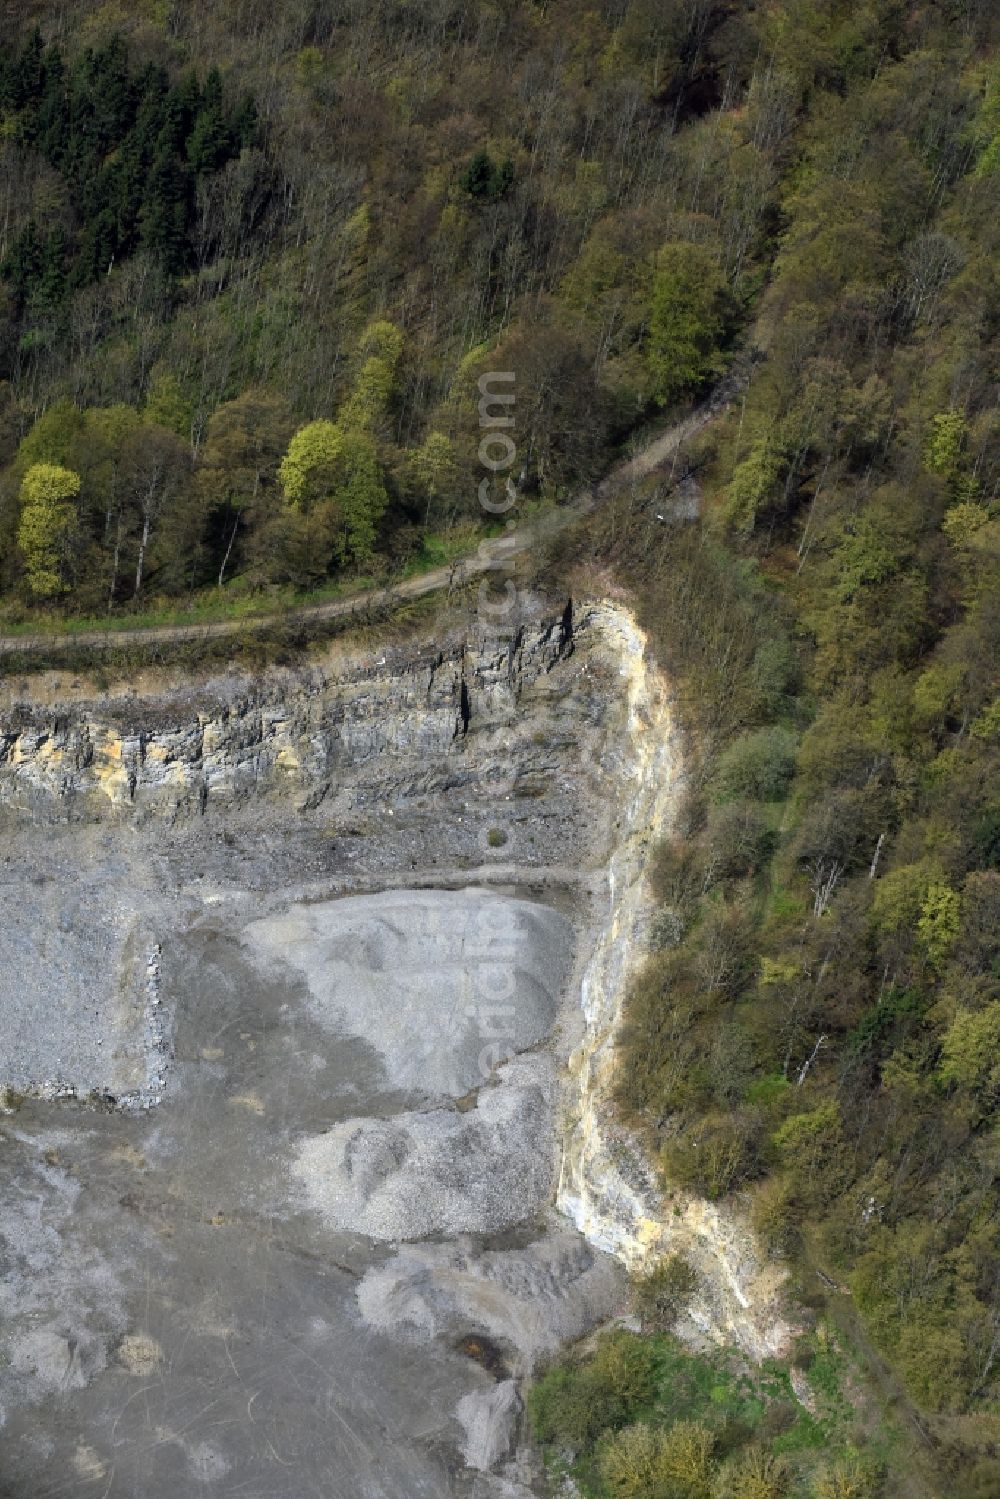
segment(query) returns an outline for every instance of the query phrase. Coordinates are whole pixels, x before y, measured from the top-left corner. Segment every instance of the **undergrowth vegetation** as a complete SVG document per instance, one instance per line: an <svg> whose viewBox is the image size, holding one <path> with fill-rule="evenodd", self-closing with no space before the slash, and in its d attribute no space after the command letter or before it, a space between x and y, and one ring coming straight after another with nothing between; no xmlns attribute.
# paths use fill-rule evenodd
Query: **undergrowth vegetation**
<svg viewBox="0 0 1000 1499"><path fill-rule="evenodd" d="M815 1395L811 1412L796 1399L788 1369L774 1362L755 1367L725 1352L693 1354L662 1333L648 1338L619 1330L603 1335L586 1354L557 1364L538 1379L529 1393L529 1413L535 1432L544 1444L553 1481L569 1475L583 1495L631 1499L780 1499L787 1495L808 1495L812 1499L873 1499L883 1491L883 1476L895 1450L896 1435L887 1429L863 1452L856 1444L855 1410L845 1394L852 1373L832 1344L822 1336L803 1341L798 1357L810 1369Z"/></svg>

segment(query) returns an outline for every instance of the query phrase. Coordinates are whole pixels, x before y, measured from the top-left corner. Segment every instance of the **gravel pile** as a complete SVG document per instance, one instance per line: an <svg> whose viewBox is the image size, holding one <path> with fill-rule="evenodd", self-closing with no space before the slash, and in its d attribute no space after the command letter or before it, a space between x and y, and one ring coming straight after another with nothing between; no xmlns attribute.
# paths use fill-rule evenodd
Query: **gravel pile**
<svg viewBox="0 0 1000 1499"><path fill-rule="evenodd" d="M328 1133L304 1141L293 1167L309 1205L335 1230L360 1233L380 1241L408 1240L443 1234L496 1233L535 1218L550 1199L553 1188L551 1060L540 1057L517 1062L500 1070L501 1083L482 1089L476 1108L464 1113L450 1108L404 1112L389 1119L353 1119L334 1126Z"/></svg>
<svg viewBox="0 0 1000 1499"><path fill-rule="evenodd" d="M456 1098L481 1084L491 1068L511 1054L537 1045L551 1030L573 948L570 923L552 909L476 887L461 890L403 890L293 906L284 913L252 923L245 934L257 956L301 976L307 983L313 1015L327 1028L365 1039L379 1052L391 1088Z"/></svg>

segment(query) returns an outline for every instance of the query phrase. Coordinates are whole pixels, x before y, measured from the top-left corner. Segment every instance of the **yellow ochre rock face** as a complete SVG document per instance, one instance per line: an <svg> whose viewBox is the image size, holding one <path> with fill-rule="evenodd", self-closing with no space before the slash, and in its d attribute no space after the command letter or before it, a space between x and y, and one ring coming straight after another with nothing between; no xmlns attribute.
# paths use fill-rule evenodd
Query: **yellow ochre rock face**
<svg viewBox="0 0 1000 1499"><path fill-rule="evenodd" d="M642 1273L667 1254L683 1253L698 1276L699 1288L678 1331L690 1338L737 1345L757 1359L785 1351L794 1331L782 1311L783 1270L760 1257L749 1226L734 1207L712 1204L680 1191L665 1196L641 1147L615 1118L611 1097L616 1060L615 1043L628 984L643 958L650 903L645 877L650 844L670 825L682 784L680 744L670 711L669 686L648 658L645 636L630 615L618 607L603 610L602 628L619 661L626 694L626 719L617 777L622 787L622 808L616 846L608 867L609 910L595 937L580 987L585 1033L570 1061L569 1093L557 1203L592 1243L619 1258L632 1273Z"/></svg>

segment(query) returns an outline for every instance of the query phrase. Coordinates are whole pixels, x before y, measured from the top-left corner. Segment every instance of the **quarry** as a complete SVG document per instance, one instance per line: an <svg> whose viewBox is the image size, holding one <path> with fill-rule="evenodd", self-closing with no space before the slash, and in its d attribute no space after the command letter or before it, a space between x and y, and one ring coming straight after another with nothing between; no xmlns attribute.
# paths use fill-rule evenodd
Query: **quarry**
<svg viewBox="0 0 1000 1499"><path fill-rule="evenodd" d="M620 602L524 600L516 629L457 624L375 650L333 641L297 665L183 675L162 668L116 686L63 672L5 681L0 696L0 813L5 896L0 951L3 1216L0 1342L0 1450L10 1495L325 1494L523 1499L540 1489L522 1412L523 1380L561 1347L627 1312L627 1276L680 1247L699 1274L682 1335L736 1346L756 1359L787 1347L779 1268L761 1260L737 1210L658 1192L650 1164L612 1115L615 1039L628 982L648 945L648 850L675 812L685 770L667 682Z"/></svg>

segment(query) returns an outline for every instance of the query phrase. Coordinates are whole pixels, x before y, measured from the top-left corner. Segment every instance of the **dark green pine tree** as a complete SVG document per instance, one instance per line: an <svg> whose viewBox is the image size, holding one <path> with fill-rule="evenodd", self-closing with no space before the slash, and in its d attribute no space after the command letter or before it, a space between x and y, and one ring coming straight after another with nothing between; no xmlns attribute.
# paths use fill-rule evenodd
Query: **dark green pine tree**
<svg viewBox="0 0 1000 1499"><path fill-rule="evenodd" d="M159 259L169 274L179 274L185 267L188 256L187 230L189 210L189 176L170 145L170 130L164 133L151 169L140 216L140 244Z"/></svg>
<svg viewBox="0 0 1000 1499"><path fill-rule="evenodd" d="M189 73L183 78L178 86L169 92L165 124L169 125L172 147L179 155L183 155L197 116L202 106L202 93L195 73Z"/></svg>
<svg viewBox="0 0 1000 1499"><path fill-rule="evenodd" d="M174 110L176 118L170 122L170 137L180 132L180 107L176 100L170 102L171 91L166 71L151 64L141 76L137 84L137 107L134 121L125 147L141 162L143 171L148 173L164 138L170 110Z"/></svg>
<svg viewBox="0 0 1000 1499"><path fill-rule="evenodd" d="M159 136L165 122L165 107L170 88L168 75L161 66L149 63L138 77L135 87L136 108L131 133L137 136L147 155L147 159L151 160Z"/></svg>
<svg viewBox="0 0 1000 1499"><path fill-rule="evenodd" d="M199 109L187 145L188 159L196 175L216 170L231 156L234 144L231 129L226 119L224 110L221 77L217 69L213 68L208 74Z"/></svg>
<svg viewBox="0 0 1000 1499"><path fill-rule="evenodd" d="M118 227L113 212L106 208L89 221L82 237L70 277L71 286L78 287L88 285L108 273L116 258L119 245Z"/></svg>
<svg viewBox="0 0 1000 1499"><path fill-rule="evenodd" d="M51 317L59 313L63 308L67 284L67 239L63 228L58 226L49 233L42 247L39 272L32 298L32 308L44 317Z"/></svg>
<svg viewBox="0 0 1000 1499"><path fill-rule="evenodd" d="M105 153L102 149L95 121L95 105L93 83L94 55L89 50L74 63L69 75L67 93L65 145L61 155L50 162L66 177L75 205L85 220L98 211L101 206L93 200L94 185L103 165Z"/></svg>
<svg viewBox="0 0 1000 1499"><path fill-rule="evenodd" d="M57 47L52 47L45 52L43 82L33 125L36 141L39 149L50 164L58 165L65 152L67 133L67 72L61 53Z"/></svg>
<svg viewBox="0 0 1000 1499"><path fill-rule="evenodd" d="M195 178L218 169L257 134L257 114L252 98L245 96L235 111L227 111L220 72L213 67L201 88L196 74L190 72L173 88L163 67L149 63L133 78L123 40L116 35L100 49L87 48L68 66L57 47L44 48L40 34L35 31L18 53L0 59L0 108L15 112L18 134L25 145L34 145L66 181L76 222L69 238L51 237L43 243L34 225L25 226L14 240L2 270L22 314L36 296L38 309L53 308L65 300L66 286L77 288L105 275L116 261L141 246L157 256L170 274L180 274L187 265Z"/></svg>
<svg viewBox="0 0 1000 1499"><path fill-rule="evenodd" d="M491 201L502 197L510 187L514 174L513 163L509 158L501 163L495 163L486 149L481 149L473 157L460 178L460 185L469 196L482 201Z"/></svg>
<svg viewBox="0 0 1000 1499"><path fill-rule="evenodd" d="M42 261L42 245L35 220L29 220L14 239L7 256L0 267L0 272L10 286L16 304L20 311L34 289L41 273Z"/></svg>
<svg viewBox="0 0 1000 1499"><path fill-rule="evenodd" d="M113 165L107 196L108 207L114 216L118 246L123 253L129 253L138 245L140 220L146 189L150 162L145 156L140 139L134 130L128 137Z"/></svg>
<svg viewBox="0 0 1000 1499"><path fill-rule="evenodd" d="M496 165L493 172L491 186L491 196L495 199L503 197L511 186L514 178L514 163L509 157L502 162Z"/></svg>
<svg viewBox="0 0 1000 1499"><path fill-rule="evenodd" d="M481 149L473 157L460 178L460 184L464 191L474 198L481 199L488 197L494 168L491 157L485 149Z"/></svg>
<svg viewBox="0 0 1000 1499"><path fill-rule="evenodd" d="M231 122L231 129L234 145L234 153L239 150L256 144L258 139L259 119L256 103L250 94L244 94L232 115Z"/></svg>
<svg viewBox="0 0 1000 1499"><path fill-rule="evenodd" d="M113 150L127 133L134 120L136 99L130 78L124 44L120 36L114 36L104 49L92 56L89 71L89 80L93 105L93 126L96 150L103 156Z"/></svg>
<svg viewBox="0 0 1000 1499"><path fill-rule="evenodd" d="M8 84L8 99L15 110L24 109L40 97L44 74L44 46L41 33L37 28L30 37L12 67Z"/></svg>

